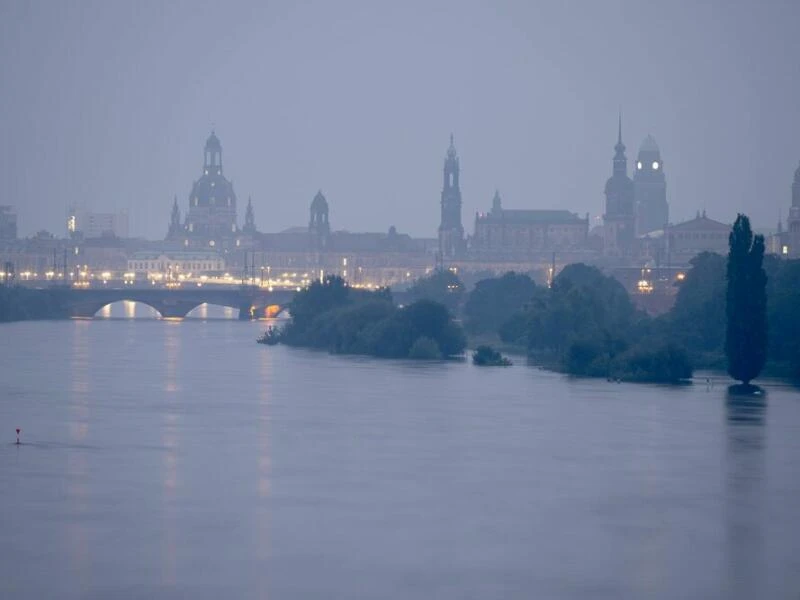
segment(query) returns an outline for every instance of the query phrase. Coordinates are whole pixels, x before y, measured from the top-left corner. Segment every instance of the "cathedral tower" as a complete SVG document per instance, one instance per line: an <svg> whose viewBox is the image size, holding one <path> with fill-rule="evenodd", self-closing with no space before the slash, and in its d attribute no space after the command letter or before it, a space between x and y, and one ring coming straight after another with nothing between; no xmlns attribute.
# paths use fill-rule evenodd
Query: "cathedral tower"
<svg viewBox="0 0 800 600"><path fill-rule="evenodd" d="M605 187L606 201L604 219L604 255L622 258L630 256L633 249L635 220L634 209L634 185L627 173L627 159L625 153L626 148L622 141L622 123L620 114L618 128L618 140L614 148L614 152L612 176L607 181Z"/></svg>
<svg viewBox="0 0 800 600"><path fill-rule="evenodd" d="M461 255L464 248L464 232L461 220L461 211L462 203L459 183L460 165L454 144L453 135L451 134L450 143L444 163L443 174L444 178L441 196L441 219L438 233L440 258L456 258Z"/></svg>
<svg viewBox="0 0 800 600"><path fill-rule="evenodd" d="M637 235L642 235L655 230L664 229L668 222L668 204L666 198L666 184L664 172L664 167L659 148L654 138L649 134L643 142L639 150L633 180Z"/></svg>

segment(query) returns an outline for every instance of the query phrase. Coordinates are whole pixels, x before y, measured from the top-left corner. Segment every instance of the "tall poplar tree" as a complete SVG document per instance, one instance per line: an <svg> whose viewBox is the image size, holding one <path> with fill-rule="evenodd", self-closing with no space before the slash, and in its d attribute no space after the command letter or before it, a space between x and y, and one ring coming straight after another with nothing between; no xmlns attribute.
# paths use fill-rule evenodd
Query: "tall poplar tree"
<svg viewBox="0 0 800 600"><path fill-rule="evenodd" d="M766 361L767 342L766 293L767 276L763 268L764 240L762 235L753 235L748 217L739 213L729 237L729 252L727 266L727 286L726 309L727 324L725 348L728 362L728 373L735 379L747 384L759 375Z"/></svg>

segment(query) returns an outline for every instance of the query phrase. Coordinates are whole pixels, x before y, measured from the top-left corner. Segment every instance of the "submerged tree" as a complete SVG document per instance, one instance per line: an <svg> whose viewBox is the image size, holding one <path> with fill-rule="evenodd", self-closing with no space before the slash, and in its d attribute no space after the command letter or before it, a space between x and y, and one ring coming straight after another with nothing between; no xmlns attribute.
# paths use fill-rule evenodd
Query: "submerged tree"
<svg viewBox="0 0 800 600"><path fill-rule="evenodd" d="M765 363L767 347L766 290L767 277L763 267L764 249L764 239L762 235L753 235L748 217L739 213L729 237L729 251L727 267L727 286L726 309L727 324L725 348L728 361L728 373L735 379L747 384L759 375Z"/></svg>

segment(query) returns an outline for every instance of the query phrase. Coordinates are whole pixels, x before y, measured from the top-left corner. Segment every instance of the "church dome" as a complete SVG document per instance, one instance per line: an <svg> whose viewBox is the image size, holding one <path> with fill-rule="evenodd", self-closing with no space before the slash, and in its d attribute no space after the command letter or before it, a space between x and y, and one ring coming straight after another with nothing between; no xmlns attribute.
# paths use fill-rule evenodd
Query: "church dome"
<svg viewBox="0 0 800 600"><path fill-rule="evenodd" d="M232 183L222 175L217 173L210 173L203 175L200 179L196 181L193 187L190 198L190 206L194 205L199 207L216 206L222 206L235 208L236 204L236 196L234 192Z"/></svg>
<svg viewBox="0 0 800 600"><path fill-rule="evenodd" d="M648 153L659 153L660 151L659 147L656 141L653 136L648 134L640 146L639 151L641 153L647 152Z"/></svg>

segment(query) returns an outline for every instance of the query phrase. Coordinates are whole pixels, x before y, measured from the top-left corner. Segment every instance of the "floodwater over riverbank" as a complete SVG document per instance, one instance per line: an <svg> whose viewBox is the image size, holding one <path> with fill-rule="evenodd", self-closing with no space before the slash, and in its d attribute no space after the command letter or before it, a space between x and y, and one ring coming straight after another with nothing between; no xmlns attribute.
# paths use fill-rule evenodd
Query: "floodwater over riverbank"
<svg viewBox="0 0 800 600"><path fill-rule="evenodd" d="M265 323L194 319L181 321L99 319L90 321L29 322L0 325L0 488L0 596L11 598L219 598L795 598L800 585L800 392L789 385L766 382L764 397L730 397L724 380L677 387L621 384L571 378L517 363L508 369L480 369L468 361L423 363L346 357L254 343ZM22 427L22 446L14 445L14 427Z"/></svg>

